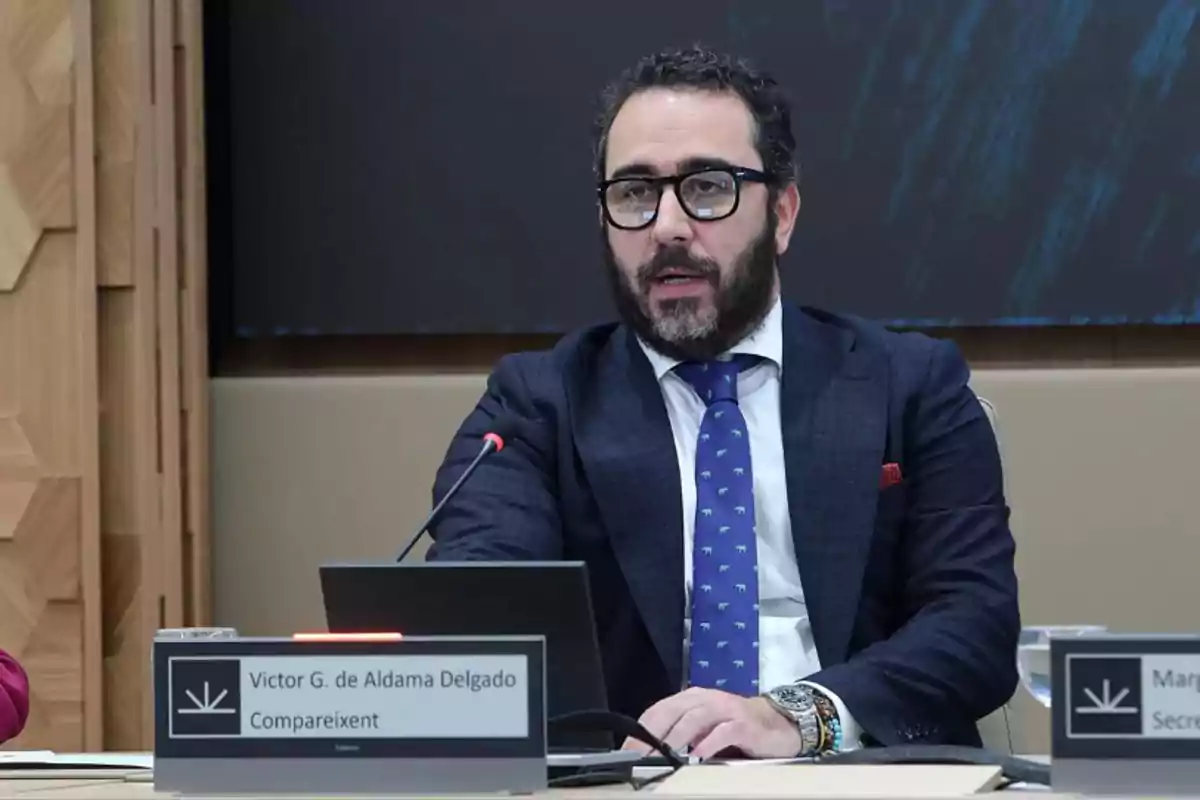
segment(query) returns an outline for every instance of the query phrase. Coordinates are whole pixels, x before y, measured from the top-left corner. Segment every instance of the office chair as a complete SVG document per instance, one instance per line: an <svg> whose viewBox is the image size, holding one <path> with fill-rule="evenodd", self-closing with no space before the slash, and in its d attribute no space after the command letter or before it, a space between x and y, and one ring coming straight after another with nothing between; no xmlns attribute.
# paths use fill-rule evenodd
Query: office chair
<svg viewBox="0 0 1200 800"><path fill-rule="evenodd" d="M997 753L1014 755L1011 722L1009 718L1009 703L1007 703L980 721L978 725L985 748ZM977 397L997 439L998 446L1000 446L1000 433L995 405L984 397ZM1003 462L1003 453L1001 448L1001 459ZM1012 653L1015 661L1017 653Z"/></svg>

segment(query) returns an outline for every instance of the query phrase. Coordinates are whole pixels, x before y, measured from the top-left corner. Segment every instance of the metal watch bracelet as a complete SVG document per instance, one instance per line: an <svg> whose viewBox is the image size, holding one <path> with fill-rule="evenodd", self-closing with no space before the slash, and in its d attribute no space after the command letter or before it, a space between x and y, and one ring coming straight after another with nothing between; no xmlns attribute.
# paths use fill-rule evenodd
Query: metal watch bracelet
<svg viewBox="0 0 1200 800"><path fill-rule="evenodd" d="M814 690L810 687L801 685L785 685L769 690L763 695L774 708L793 722L800 732L802 748L798 756L809 756L815 754L822 747L824 738L818 712Z"/></svg>

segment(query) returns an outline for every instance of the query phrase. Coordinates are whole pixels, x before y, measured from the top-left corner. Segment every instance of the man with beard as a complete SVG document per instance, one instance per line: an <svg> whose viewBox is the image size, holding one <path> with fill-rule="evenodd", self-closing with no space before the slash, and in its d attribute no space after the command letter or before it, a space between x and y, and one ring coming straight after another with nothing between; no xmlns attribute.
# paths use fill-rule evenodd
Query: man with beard
<svg viewBox="0 0 1200 800"><path fill-rule="evenodd" d="M782 302L777 260L788 246L800 205L794 169L790 111L773 79L740 61L697 48L654 55L633 67L608 91L596 142L598 210L608 274L622 322L579 330L547 352L508 355L495 367L483 396L452 441L433 490L439 500L473 458L481 438L502 415L519 420L520 435L481 465L432 530L431 560L583 560L588 566L611 709L635 717L671 745L701 757L733 753L754 757L788 757L879 743L980 744L976 722L1007 701L1016 685L1015 657L1019 620L1012 540L995 437L968 383L968 368L952 344Z"/></svg>

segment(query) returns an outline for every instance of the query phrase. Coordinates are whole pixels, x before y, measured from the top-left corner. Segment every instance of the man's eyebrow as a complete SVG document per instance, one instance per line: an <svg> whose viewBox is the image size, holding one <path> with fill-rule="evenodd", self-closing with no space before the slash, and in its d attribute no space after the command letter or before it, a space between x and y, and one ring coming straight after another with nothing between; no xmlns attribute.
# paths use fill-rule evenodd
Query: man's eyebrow
<svg viewBox="0 0 1200 800"><path fill-rule="evenodd" d="M717 157L695 157L684 160L679 166L680 173L708 169L733 169L735 165L724 159Z"/></svg>
<svg viewBox="0 0 1200 800"><path fill-rule="evenodd" d="M631 177L646 177L653 176L657 173L653 166L643 162L634 162L615 169L610 179L615 179Z"/></svg>
<svg viewBox="0 0 1200 800"><path fill-rule="evenodd" d="M717 157L694 157L683 160L678 166L678 173L684 173L707 169L727 169L735 167L732 163L725 159ZM623 166L614 171L610 179L616 179L632 177L651 177L660 174L654 166L644 162L634 162Z"/></svg>

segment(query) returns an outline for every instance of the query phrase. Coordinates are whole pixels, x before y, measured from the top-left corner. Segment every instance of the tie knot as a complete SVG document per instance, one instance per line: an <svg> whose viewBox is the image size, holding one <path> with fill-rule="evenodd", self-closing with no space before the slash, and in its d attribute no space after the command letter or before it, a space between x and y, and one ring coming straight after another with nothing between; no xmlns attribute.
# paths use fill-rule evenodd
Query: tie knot
<svg viewBox="0 0 1200 800"><path fill-rule="evenodd" d="M737 379L740 372L749 369L761 360L758 356L739 354L731 358L700 362L685 362L675 366L675 372L689 384L700 398L708 405L724 400L737 402Z"/></svg>

